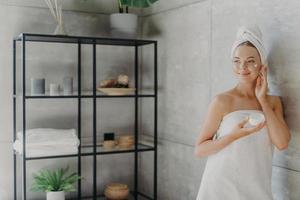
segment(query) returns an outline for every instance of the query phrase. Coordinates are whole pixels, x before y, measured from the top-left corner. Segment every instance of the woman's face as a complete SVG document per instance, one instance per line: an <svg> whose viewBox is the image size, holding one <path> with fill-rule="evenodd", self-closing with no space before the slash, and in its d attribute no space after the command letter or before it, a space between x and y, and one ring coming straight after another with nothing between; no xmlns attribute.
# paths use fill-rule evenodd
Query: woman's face
<svg viewBox="0 0 300 200"><path fill-rule="evenodd" d="M261 61L260 56L256 48L251 46L243 45L236 48L232 62L233 62L233 70L239 81L244 82L252 82L256 80L259 74L261 67Z"/></svg>

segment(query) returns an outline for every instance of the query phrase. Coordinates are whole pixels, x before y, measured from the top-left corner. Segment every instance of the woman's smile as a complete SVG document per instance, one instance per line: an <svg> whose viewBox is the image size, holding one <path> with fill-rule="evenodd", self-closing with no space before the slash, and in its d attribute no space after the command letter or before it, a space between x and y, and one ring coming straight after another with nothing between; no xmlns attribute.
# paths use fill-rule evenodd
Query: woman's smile
<svg viewBox="0 0 300 200"><path fill-rule="evenodd" d="M250 75L252 73L248 72L242 72L237 74L241 75L239 76L245 77Z"/></svg>

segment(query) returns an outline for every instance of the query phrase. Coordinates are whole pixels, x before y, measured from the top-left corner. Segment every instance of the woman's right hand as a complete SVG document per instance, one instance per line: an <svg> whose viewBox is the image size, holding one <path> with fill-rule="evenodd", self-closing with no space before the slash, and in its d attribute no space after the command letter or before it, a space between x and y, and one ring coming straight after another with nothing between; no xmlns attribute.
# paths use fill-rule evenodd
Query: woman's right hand
<svg viewBox="0 0 300 200"><path fill-rule="evenodd" d="M236 137L236 139L249 135L258 131L263 128L266 124L266 121L264 121L260 123L255 126L249 127L245 127L246 124L249 120L249 116L236 125L234 127L232 131L232 135L233 133Z"/></svg>

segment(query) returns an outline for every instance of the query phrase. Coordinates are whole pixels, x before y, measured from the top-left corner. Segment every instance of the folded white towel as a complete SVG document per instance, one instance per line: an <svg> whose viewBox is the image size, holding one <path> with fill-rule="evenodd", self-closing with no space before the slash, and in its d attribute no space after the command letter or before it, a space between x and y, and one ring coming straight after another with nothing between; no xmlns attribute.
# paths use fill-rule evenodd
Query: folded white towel
<svg viewBox="0 0 300 200"><path fill-rule="evenodd" d="M38 128L36 129L32 129L26 130L26 144L48 145L56 145L60 144L65 145L69 144L78 146L79 145L79 141L75 129L58 129L42 128ZM22 143L23 139L23 132L18 132L17 135L17 139L19 139Z"/></svg>
<svg viewBox="0 0 300 200"><path fill-rule="evenodd" d="M50 156L68 154L78 154L78 147L80 142L76 134L76 129L60 129L40 128L37 129L30 129L25 131L26 137L26 156L29 157L46 156ZM23 132L17 132L17 139L14 143L13 146L17 153L23 154Z"/></svg>
<svg viewBox="0 0 300 200"><path fill-rule="evenodd" d="M62 155L77 154L78 152L78 146L72 145L33 145L29 144L27 145L26 146L26 157L32 157L51 156ZM22 155L23 153L23 144L20 140L16 140L13 145L13 147L18 154Z"/></svg>

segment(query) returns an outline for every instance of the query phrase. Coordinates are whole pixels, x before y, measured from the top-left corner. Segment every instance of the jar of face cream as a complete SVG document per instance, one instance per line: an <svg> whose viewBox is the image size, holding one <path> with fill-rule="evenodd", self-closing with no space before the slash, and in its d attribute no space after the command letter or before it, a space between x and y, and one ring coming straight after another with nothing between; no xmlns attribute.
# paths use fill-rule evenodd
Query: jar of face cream
<svg viewBox="0 0 300 200"><path fill-rule="evenodd" d="M259 124L260 123L265 121L265 117L264 114L260 113L253 113L249 115L249 121L250 125L255 126Z"/></svg>

